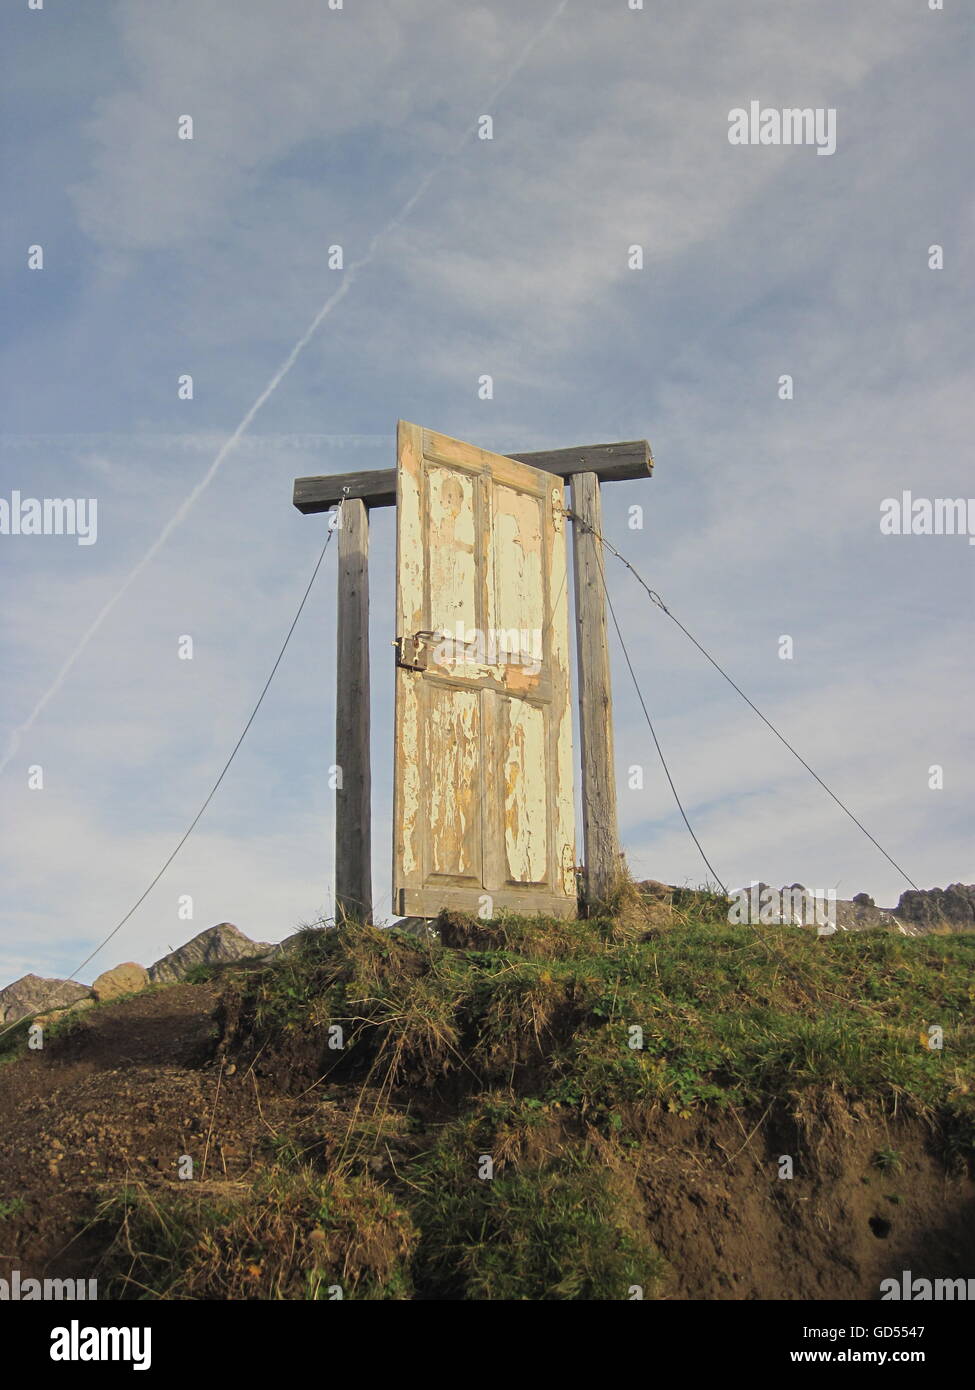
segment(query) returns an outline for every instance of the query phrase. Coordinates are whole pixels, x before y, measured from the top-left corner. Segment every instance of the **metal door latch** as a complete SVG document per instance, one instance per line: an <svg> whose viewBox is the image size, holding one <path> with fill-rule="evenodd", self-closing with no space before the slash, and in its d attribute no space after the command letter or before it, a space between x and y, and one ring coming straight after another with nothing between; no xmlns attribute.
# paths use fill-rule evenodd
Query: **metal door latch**
<svg viewBox="0 0 975 1390"><path fill-rule="evenodd" d="M426 670L428 663L427 642L440 637L439 633L431 631L419 631L413 635L397 638L394 642L397 666L415 670Z"/></svg>

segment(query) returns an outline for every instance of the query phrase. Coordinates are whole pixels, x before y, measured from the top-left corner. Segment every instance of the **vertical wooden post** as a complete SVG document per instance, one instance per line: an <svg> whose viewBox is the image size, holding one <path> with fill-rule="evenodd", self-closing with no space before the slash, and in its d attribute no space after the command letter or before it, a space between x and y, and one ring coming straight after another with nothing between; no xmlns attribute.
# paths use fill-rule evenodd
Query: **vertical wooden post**
<svg viewBox="0 0 975 1390"><path fill-rule="evenodd" d="M604 558L600 541L586 527L602 535L600 491L596 472L573 474L571 482L571 509L586 525L574 524L573 562L574 566L582 772L582 798L587 902L592 908L608 900L619 883L621 865L616 796L611 687L603 573Z"/></svg>
<svg viewBox="0 0 975 1390"><path fill-rule="evenodd" d="M363 500L350 499L343 502L339 538L337 649L336 676L336 763L341 770L342 784L336 791L335 914L338 922L347 917L366 922L371 920L371 793L368 558L368 516Z"/></svg>

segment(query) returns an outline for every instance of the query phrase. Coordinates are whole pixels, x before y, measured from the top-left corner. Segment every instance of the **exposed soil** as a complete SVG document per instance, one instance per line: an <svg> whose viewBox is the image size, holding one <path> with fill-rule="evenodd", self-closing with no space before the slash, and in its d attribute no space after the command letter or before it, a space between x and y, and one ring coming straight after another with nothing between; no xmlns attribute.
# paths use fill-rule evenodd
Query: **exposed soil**
<svg viewBox="0 0 975 1390"><path fill-rule="evenodd" d="M0 1276L89 1276L106 1238L97 1218L99 1204L131 1181L177 1188L179 1156L189 1153L196 1164L195 1182L222 1188L249 1182L285 1135L306 1140L325 1165L351 1111L364 1099L355 1084L325 1084L296 1094L271 1057L237 1067L216 1052L216 986L183 984L146 993L91 1012L41 1051L0 1066L0 1212ZM783 1104L780 1114L655 1114L645 1121L645 1139L634 1162L652 1236L673 1271L666 1295L686 1299L875 1299L881 1279L907 1271L931 1279L975 1275L975 1184L967 1177L947 1175L922 1121L915 1118L883 1123L866 1111L852 1112L838 1096L827 1095L798 1123ZM396 1152L369 1165L395 1187ZM411 1107L428 1123L436 1120L438 1093L428 1091L425 1105ZM875 1165L878 1150L896 1151L897 1162L885 1170ZM792 1180L777 1177L782 1154L793 1160ZM439 1098L446 1119L452 1105L445 1094Z"/></svg>
<svg viewBox="0 0 975 1390"><path fill-rule="evenodd" d="M131 1182L175 1184L179 1157L188 1154L195 1160L195 1189L202 1182L221 1184L248 1180L263 1162L283 1120L290 1126L328 1105L315 1095L306 1102L263 1091L254 1076L229 1075L213 1059L215 1032L212 1014L219 991L214 986L181 984L136 996L89 1013L68 1033L52 1039L42 1050L0 1067L0 1183L0 1203L24 1205L0 1220L0 1277L18 1267L22 1278L52 1274L63 1278L90 1274L90 1264L104 1240L94 1221L100 1203Z"/></svg>
<svg viewBox="0 0 975 1390"><path fill-rule="evenodd" d="M850 1114L839 1100L822 1108L800 1135L794 1122L769 1119L752 1135L755 1119L658 1116L649 1140L652 1177L646 1186L647 1208L655 1240L674 1272L676 1297L698 1299L876 1299L881 1280L907 1270L926 1278L971 1277L975 1268L975 1185L967 1178L947 1178L943 1165L928 1149L928 1135L919 1121L879 1125L866 1114ZM898 1153L897 1172L882 1172L873 1163L878 1150L890 1148ZM790 1180L777 1177L782 1155L792 1156L795 1176Z"/></svg>

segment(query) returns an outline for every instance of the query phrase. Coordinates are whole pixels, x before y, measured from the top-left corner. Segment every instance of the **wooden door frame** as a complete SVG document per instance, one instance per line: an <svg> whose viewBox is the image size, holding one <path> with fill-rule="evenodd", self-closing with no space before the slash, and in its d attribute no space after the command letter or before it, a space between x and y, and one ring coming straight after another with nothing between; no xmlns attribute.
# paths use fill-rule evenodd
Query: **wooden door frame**
<svg viewBox="0 0 975 1390"><path fill-rule="evenodd" d="M616 807L615 774L605 712L612 707L603 595L592 591L585 611L596 618L596 626L579 612L580 570L590 562L583 536L599 546L592 532L574 522L573 562L577 600L577 656L579 672L589 669L588 694L579 679L580 744L587 750L583 763L582 796L584 809L604 802ZM355 787L344 777L342 794L336 798L336 888L341 881L359 885L350 901L336 893L336 916L346 914L369 920L372 904L362 904L363 886L371 882L367 839L354 833L369 817L368 707L361 702L350 710L352 723L336 731L336 762L345 767L349 747L365 748L364 778ZM600 483L648 479L653 473L653 456L648 440L638 440L507 455L573 483L573 508L586 523L584 489L592 488L598 504ZM347 501L359 501L367 512L375 507L396 505L396 468L295 478L292 497L294 507L307 516L329 511ZM618 831L603 836L584 814L585 899L592 909L605 899L618 878L620 865ZM362 585L367 585L367 557L363 546L357 588L340 578L337 599L340 625L349 613L359 623L364 646L368 648L367 613L362 614ZM602 533L597 510L591 509L588 521L597 534Z"/></svg>
<svg viewBox="0 0 975 1390"><path fill-rule="evenodd" d="M534 499L542 522L539 551L543 595L550 596L542 611L542 679L535 693L507 685L490 672L465 677L438 670L428 673L401 666L397 667L395 759L415 743L415 756L404 761L400 775L394 775L393 828L393 911L405 916L434 916L443 907L471 911L473 901L489 905L488 916L500 909L575 917L578 909L574 868L575 846L568 636L567 560L562 518L562 484L539 469L402 420L398 432L398 455L416 481L414 510L413 488L408 498L398 491L396 624L398 638L434 629L438 616L431 609L428 493L424 478L426 468L448 468L471 479L477 571L472 625L484 634L503 622L497 613L494 487L506 488ZM430 868L424 824L415 812L423 803L423 770L431 764L422 712L430 694L422 685L482 693L478 701L481 782L476 811L481 885L427 884ZM552 891L506 883L509 866L505 850L508 839L497 788L483 781L490 768L500 761L501 702L482 697L488 691L543 711L546 740L543 750L546 830L545 879ZM405 858L416 883L403 882L400 871ZM552 556L561 557L553 574Z"/></svg>

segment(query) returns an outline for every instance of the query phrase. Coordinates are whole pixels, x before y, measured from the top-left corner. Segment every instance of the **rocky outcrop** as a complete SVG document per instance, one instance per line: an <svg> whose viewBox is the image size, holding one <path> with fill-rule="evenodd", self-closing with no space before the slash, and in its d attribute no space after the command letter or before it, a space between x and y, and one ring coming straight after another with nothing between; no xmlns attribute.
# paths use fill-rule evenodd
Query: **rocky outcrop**
<svg viewBox="0 0 975 1390"><path fill-rule="evenodd" d="M90 989L86 986L70 980L43 978L33 974L29 974L0 990L0 1023L11 1023L23 1017L65 1008L79 1000L90 996Z"/></svg>
<svg viewBox="0 0 975 1390"><path fill-rule="evenodd" d="M908 936L917 936L932 932L954 932L975 931L975 886L955 883L945 889L909 890L902 894L896 907L892 909L878 908L873 898L862 892L847 900L838 898L835 903L836 927L847 932L881 927ZM767 922L789 921L791 913L767 912L763 920ZM796 890L803 891L802 885L794 884L777 892L787 904ZM759 882L755 887L760 897L771 886Z"/></svg>
<svg viewBox="0 0 975 1390"><path fill-rule="evenodd" d="M149 985L149 972L141 965L130 961L100 974L92 986L92 992L98 1003L105 1003L123 996L139 992Z"/></svg>
<svg viewBox="0 0 975 1390"><path fill-rule="evenodd" d="M916 935L913 928L904 926L891 911L877 907L873 899L865 893L859 893L849 900L837 898L830 903L826 890L811 890L798 882L770 892L771 885L759 883L754 886L760 906L762 924L778 923L816 928L833 926L840 931L856 931L880 928L906 935ZM749 889L741 889L738 893L748 893Z"/></svg>
<svg viewBox="0 0 975 1390"><path fill-rule="evenodd" d="M880 928L912 937L932 932L956 932L975 931L975 886L956 883L944 889L910 890L902 894L897 906L891 909L878 907L873 898L861 891L849 899L835 899L835 923L839 931L855 931ZM742 907L731 921L748 921L751 902L743 900L742 895L754 892L762 910L761 922L767 925L781 922L798 924L807 916L806 925L812 925L813 914L794 910L793 904L802 902L796 895L808 893L799 883L769 893L771 885L759 882L738 890L732 896L732 902L741 901ZM648 905L665 908L674 895L687 896L689 890L680 890L653 880L647 880L635 885Z"/></svg>
<svg viewBox="0 0 975 1390"><path fill-rule="evenodd" d="M962 931L975 931L975 885L950 884L946 889L908 890L901 895L895 914L906 925L912 926L920 932L927 932L939 930Z"/></svg>
<svg viewBox="0 0 975 1390"><path fill-rule="evenodd" d="M866 893L859 893L851 900L836 899L836 925L843 930L862 930L881 927L897 931L905 935L913 935L912 931L906 928L891 911L877 907L873 900Z"/></svg>
<svg viewBox="0 0 975 1390"><path fill-rule="evenodd" d="M270 950L270 943L254 943L234 925L225 922L203 931L183 946L164 957L149 968L148 977L152 984L170 983L182 980L195 965L214 965L259 955Z"/></svg>

